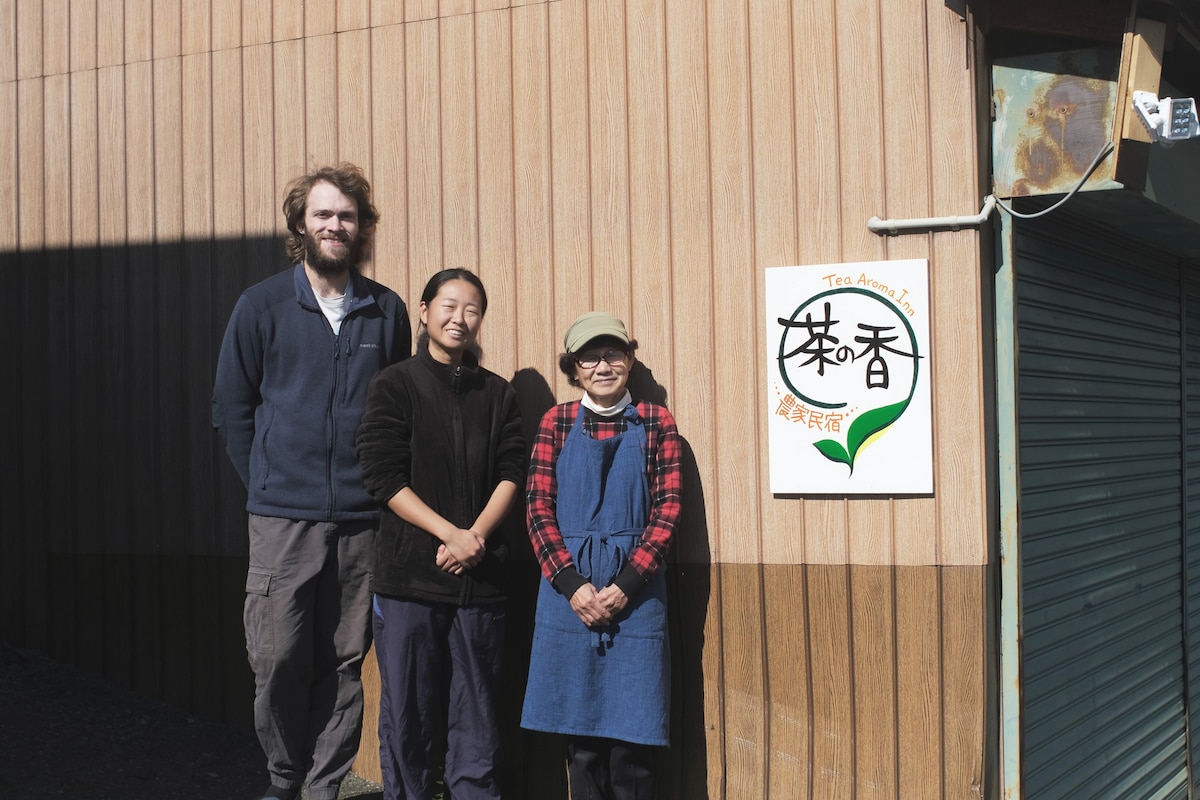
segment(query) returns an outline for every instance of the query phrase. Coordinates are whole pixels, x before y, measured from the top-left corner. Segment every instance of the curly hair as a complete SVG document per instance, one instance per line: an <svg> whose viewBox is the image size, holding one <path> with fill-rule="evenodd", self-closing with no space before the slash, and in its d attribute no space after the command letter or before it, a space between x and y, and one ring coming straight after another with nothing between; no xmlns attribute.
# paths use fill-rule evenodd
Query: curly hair
<svg viewBox="0 0 1200 800"><path fill-rule="evenodd" d="M315 184L322 182L329 183L356 202L358 210L358 244L363 261L369 258L376 225L379 219L378 211L371 202L371 186L363 171L352 163L344 162L336 166L326 166L291 181L287 186L282 206L288 232L285 242L285 250L292 264L303 260L305 249L304 237L300 230L304 220L308 195Z"/></svg>

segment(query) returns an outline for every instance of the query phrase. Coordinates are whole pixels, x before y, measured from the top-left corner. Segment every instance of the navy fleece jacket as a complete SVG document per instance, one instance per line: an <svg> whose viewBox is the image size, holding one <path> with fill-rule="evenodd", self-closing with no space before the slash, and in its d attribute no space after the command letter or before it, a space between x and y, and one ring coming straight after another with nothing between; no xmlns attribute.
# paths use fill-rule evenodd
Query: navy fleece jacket
<svg viewBox="0 0 1200 800"><path fill-rule="evenodd" d="M301 263L246 290L235 305L220 349L212 405L212 422L248 492L247 511L259 515L311 521L338 521L373 518L380 509L363 485L353 445L371 378L381 369L411 355L411 331L405 304L395 292L353 270L347 290L347 312L337 336L319 307Z"/></svg>

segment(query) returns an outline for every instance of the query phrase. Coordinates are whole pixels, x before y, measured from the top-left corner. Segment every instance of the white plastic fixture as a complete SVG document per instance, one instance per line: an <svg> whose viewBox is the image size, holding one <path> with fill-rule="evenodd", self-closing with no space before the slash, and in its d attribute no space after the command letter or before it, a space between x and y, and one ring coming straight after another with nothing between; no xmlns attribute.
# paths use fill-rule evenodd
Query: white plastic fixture
<svg viewBox="0 0 1200 800"><path fill-rule="evenodd" d="M1154 93L1145 91L1134 91L1132 100L1134 108L1150 135L1151 140L1165 147L1170 147L1177 141L1193 138L1200 136L1200 121L1197 116L1197 106L1194 98L1158 98Z"/></svg>

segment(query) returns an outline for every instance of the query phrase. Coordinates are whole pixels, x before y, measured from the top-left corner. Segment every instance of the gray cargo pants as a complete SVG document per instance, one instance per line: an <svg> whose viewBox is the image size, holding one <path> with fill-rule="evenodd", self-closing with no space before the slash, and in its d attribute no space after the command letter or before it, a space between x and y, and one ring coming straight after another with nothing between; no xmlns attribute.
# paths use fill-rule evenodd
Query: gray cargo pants
<svg viewBox="0 0 1200 800"><path fill-rule="evenodd" d="M378 521L310 522L249 515L249 565L244 616L248 656L256 681L254 712L257 734L267 757L271 783L286 789L308 784L308 800L336 800L341 781L349 771L358 748L363 712L361 665L370 644L371 616L370 582Z"/></svg>

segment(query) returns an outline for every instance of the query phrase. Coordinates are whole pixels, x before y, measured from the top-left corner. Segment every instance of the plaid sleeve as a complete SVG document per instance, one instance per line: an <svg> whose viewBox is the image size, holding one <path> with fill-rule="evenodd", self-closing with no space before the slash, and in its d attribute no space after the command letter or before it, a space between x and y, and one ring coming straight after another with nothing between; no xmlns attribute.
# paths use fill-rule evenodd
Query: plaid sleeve
<svg viewBox="0 0 1200 800"><path fill-rule="evenodd" d="M567 403L551 408L542 418L532 446L526 483L527 519L530 541L544 577L552 582L563 569L573 564L569 551L565 546L556 516L557 481L555 475L555 464L574 419L574 410L578 403Z"/></svg>
<svg viewBox="0 0 1200 800"><path fill-rule="evenodd" d="M681 466L682 444L674 419L668 410L660 406L638 404L646 424L648 437L648 466L651 494L651 508L649 522L638 546L630 553L629 563L646 582L656 573L665 560L681 510L682 470Z"/></svg>

